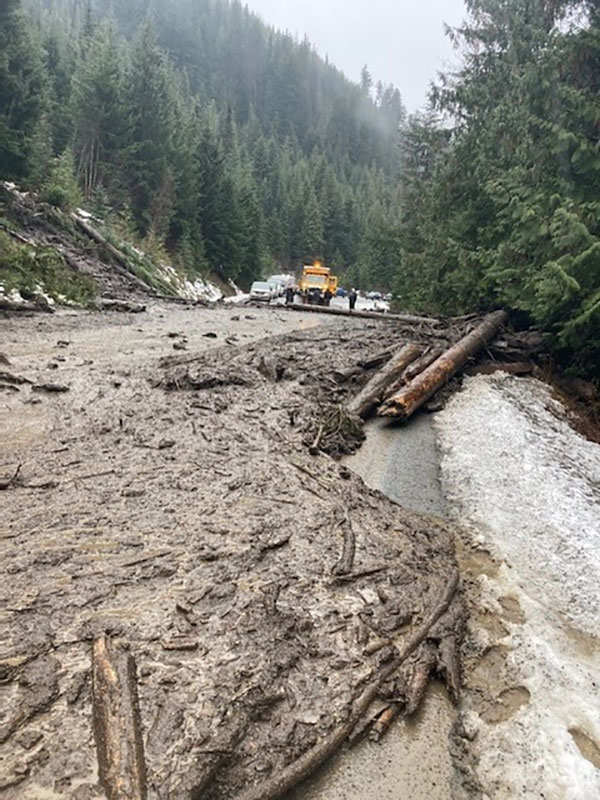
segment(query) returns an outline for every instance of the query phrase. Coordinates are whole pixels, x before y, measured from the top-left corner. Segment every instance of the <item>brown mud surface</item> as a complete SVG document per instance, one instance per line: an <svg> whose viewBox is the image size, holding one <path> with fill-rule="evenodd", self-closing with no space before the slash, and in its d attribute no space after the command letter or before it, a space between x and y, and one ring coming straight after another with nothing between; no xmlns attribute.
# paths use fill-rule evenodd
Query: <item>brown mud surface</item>
<svg viewBox="0 0 600 800"><path fill-rule="evenodd" d="M106 634L115 650L133 657L147 797L177 800L269 796L271 782L352 718L359 699L375 689L367 718L375 721L390 704L414 712L432 675L444 678L452 695L458 694L459 649L464 623L460 596L454 595L447 610L416 638L456 574L453 532L443 521L410 512L394 504L324 452L312 456L307 448L324 421L333 422L326 449L337 455L359 446L360 434L340 408L368 374L339 385L331 373L410 339L445 344L462 331L404 330L391 323L320 319L274 309L178 309L153 305L147 315L73 314L0 320L0 351L11 364L2 369L29 380L0 395L1 562L0 621L0 798L105 798L104 771L99 775L91 679L92 647ZM393 670L398 652L414 638L415 650Z"/></svg>

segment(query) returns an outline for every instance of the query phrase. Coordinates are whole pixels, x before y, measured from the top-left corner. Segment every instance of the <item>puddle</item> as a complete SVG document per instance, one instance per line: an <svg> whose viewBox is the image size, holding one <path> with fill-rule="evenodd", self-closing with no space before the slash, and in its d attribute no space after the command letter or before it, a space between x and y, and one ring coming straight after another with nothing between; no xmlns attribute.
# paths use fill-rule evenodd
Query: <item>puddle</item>
<svg viewBox="0 0 600 800"><path fill-rule="evenodd" d="M582 731L576 728L570 728L569 732L573 738L579 750L584 757L597 768L600 769L600 748L594 740Z"/></svg>

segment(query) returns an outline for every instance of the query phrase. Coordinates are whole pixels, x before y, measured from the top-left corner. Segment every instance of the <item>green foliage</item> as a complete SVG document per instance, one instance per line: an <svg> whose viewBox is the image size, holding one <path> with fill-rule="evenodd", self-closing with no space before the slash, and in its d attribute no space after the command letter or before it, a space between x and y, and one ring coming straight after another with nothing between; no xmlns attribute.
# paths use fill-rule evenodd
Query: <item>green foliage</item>
<svg viewBox="0 0 600 800"><path fill-rule="evenodd" d="M41 199L53 206L63 211L71 211L81 203L81 194L76 177L72 150L68 147L59 157L53 160L48 178L42 188Z"/></svg>
<svg viewBox="0 0 600 800"><path fill-rule="evenodd" d="M463 48L464 64L460 72L444 77L432 95L433 109L429 119L412 119L403 131L401 247L397 291L413 308L454 313L505 306L519 311L547 332L556 356L569 370L600 379L599 289L600 285L600 126L597 107L600 88L600 17L596 4L574 0L469 0L470 20L453 35ZM455 121L450 130L436 123L434 110Z"/></svg>
<svg viewBox="0 0 600 800"><path fill-rule="evenodd" d="M395 225L392 183L395 174L397 128L405 115L399 92L393 86L373 85L367 70L362 75L362 87L347 80L336 68L321 60L309 42L273 31L237 0L132 0L122 3L23 0L31 21L27 27L16 0L9 0L22 35L19 51L36 52L45 90L31 93L44 105L29 117L28 155L19 168L35 186L45 183L45 197L63 208L72 204L64 184L47 178L52 158L72 146L78 183L86 204L112 223L125 211L131 216L134 237L168 254L171 262L193 274L209 269L247 284L269 265L296 267L307 258L318 256L350 266L367 252L369 274L376 269L377 248L363 246L371 210L375 206ZM23 47L24 38L39 30L38 50ZM389 281L389 267L385 265L383 283Z"/></svg>
<svg viewBox="0 0 600 800"><path fill-rule="evenodd" d="M0 177L21 179L27 176L31 168L31 148L36 126L41 117L45 102L45 79L42 60L42 50L37 40L28 26L18 0L3 0L0 4Z"/></svg>
<svg viewBox="0 0 600 800"><path fill-rule="evenodd" d="M15 242L5 233L0 230L0 281L6 293L17 291L27 297L42 292L58 302L68 301L84 306L91 305L97 293L97 287L92 278L80 274L68 268L54 248L35 248Z"/></svg>

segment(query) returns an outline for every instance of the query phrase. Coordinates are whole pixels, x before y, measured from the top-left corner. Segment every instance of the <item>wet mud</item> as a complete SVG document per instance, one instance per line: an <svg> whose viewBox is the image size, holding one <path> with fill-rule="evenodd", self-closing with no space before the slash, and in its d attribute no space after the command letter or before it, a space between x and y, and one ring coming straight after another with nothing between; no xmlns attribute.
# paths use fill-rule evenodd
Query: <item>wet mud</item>
<svg viewBox="0 0 600 800"><path fill-rule="evenodd" d="M1 320L2 348L14 370L35 383L62 383L67 392L36 394L28 383L1 399L0 473L20 473L2 492L0 658L0 796L4 798L93 798L107 795L94 738L93 645L103 636L134 660L148 798L232 798L250 790L263 797L262 788L351 720L358 698L374 690L376 709L417 707L431 675L440 675L455 692L464 619L458 594L419 640L415 638L455 575L454 530L435 517L417 515L395 504L325 453L310 454L306 443L316 421L358 389L355 383L340 385L330 378L332 370L406 340L407 331L349 320L307 328L301 315L269 310L174 311L156 305L142 318L125 315L56 315L45 320ZM396 668L395 655L414 638L411 654Z"/></svg>
<svg viewBox="0 0 600 800"><path fill-rule="evenodd" d="M455 708L443 684L432 681L419 710L413 717L397 720L381 742L363 741L336 757L317 774L289 796L289 800L360 800L369 796L391 800L408 796L416 800L450 800L454 769L450 749L450 739L456 716ZM409 426L399 426L382 419L373 419L365 425L366 440L357 452L344 460L344 464L363 479L368 486L383 493L396 503L415 511L442 516L446 509L439 478L439 467L432 418L428 413L416 416Z"/></svg>

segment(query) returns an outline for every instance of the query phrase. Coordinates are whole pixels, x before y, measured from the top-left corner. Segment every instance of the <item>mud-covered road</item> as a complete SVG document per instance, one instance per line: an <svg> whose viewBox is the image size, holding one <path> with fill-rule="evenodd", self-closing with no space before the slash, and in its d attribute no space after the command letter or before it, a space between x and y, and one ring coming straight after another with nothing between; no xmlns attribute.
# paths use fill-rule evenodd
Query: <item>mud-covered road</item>
<svg viewBox="0 0 600 800"><path fill-rule="evenodd" d="M389 323L322 319L277 309L239 308L192 309L152 306L145 315L63 313L0 320L0 352L4 355L0 419L1 528L0 791L1 798L95 798L108 793L102 692L91 680L92 649L106 635L118 659L132 656L140 746L130 757L143 760L142 787L147 798L276 797L295 783L294 774L352 722L376 721L389 705L415 711L432 673L444 677L452 693L457 691L462 610L456 584L452 531L441 521L402 510L326 454L310 455L307 446L326 420L335 424L329 440L337 454L356 448L361 438L343 414L343 402L360 387L335 383L331 373L414 337L426 343L432 332L403 330Z"/></svg>

